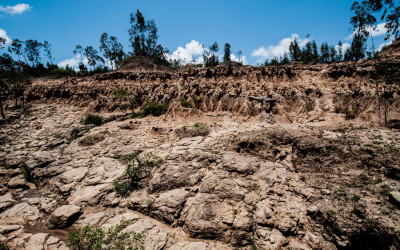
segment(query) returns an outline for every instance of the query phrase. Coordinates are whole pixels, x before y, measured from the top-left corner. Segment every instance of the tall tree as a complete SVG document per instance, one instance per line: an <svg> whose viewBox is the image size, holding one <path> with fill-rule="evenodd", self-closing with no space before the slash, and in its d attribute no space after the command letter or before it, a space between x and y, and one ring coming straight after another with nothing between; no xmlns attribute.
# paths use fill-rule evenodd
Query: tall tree
<svg viewBox="0 0 400 250"><path fill-rule="evenodd" d="M360 2L355 1L351 8L355 15L351 18L350 22L353 26L353 30L358 30L363 33L368 27L372 27L376 26L377 22L375 15L380 16L380 20L385 22L385 26L388 35L393 35L396 39L399 38L400 32L400 24L399 20L400 16L400 6L398 0L364 0ZM367 35L364 32L364 35L369 36Z"/></svg>
<svg viewBox="0 0 400 250"><path fill-rule="evenodd" d="M315 63L319 62L319 54L317 45L314 39L312 43L313 58L313 62Z"/></svg>
<svg viewBox="0 0 400 250"><path fill-rule="evenodd" d="M0 49L1 49L5 48L6 40L5 38L1 37L0 38Z"/></svg>
<svg viewBox="0 0 400 250"><path fill-rule="evenodd" d="M150 57L159 60L163 62L167 62L165 59L165 49L161 45L157 43L158 37L158 29L155 24L154 20L146 21L141 12L140 12L138 8L135 14L131 13L130 18L130 23L131 27L128 31L130 37L129 40L133 49L133 56L141 56Z"/></svg>
<svg viewBox="0 0 400 250"><path fill-rule="evenodd" d="M75 49L73 50L73 54L81 56L80 57L80 63L83 63L83 58L82 58L84 54L84 50L82 46L80 45L76 45Z"/></svg>
<svg viewBox="0 0 400 250"><path fill-rule="evenodd" d="M32 39L25 41L25 47L24 51L27 57L28 61L32 62L32 66L37 66L41 59L40 54L40 49L44 45L36 40L30 40Z"/></svg>
<svg viewBox="0 0 400 250"><path fill-rule="evenodd" d="M109 38L107 33L103 33L100 39L100 51L104 53L103 54L104 58L108 59L110 62L112 69L118 65L124 59L125 55L122 44L118 42L118 39L114 36L110 36Z"/></svg>
<svg viewBox="0 0 400 250"><path fill-rule="evenodd" d="M47 57L49 60L50 65L53 65L52 60L51 44L47 41L44 41L43 46L43 48Z"/></svg>
<svg viewBox="0 0 400 250"><path fill-rule="evenodd" d="M321 52L320 60L322 63L326 63L329 62L330 56L329 50L329 46L326 42L321 44L320 52Z"/></svg>
<svg viewBox="0 0 400 250"><path fill-rule="evenodd" d="M343 46L341 41L339 41L338 44L338 57L337 61L339 62L342 61L343 57Z"/></svg>
<svg viewBox="0 0 400 250"><path fill-rule="evenodd" d="M22 55L26 64L28 63L25 55L23 49L23 42L18 39L13 39L9 48L8 49L10 53L15 53L17 55L18 59L19 62L20 60L20 56Z"/></svg>
<svg viewBox="0 0 400 250"><path fill-rule="evenodd" d="M290 43L289 49L289 53L292 59L292 60L296 61L301 59L301 50L299 45L297 41L297 38L295 38L295 40Z"/></svg>
<svg viewBox="0 0 400 250"><path fill-rule="evenodd" d="M204 54L203 55L204 63L205 67L213 67L218 65L219 63L218 54L219 48L217 42L214 42L209 48L209 50L206 50Z"/></svg>
<svg viewBox="0 0 400 250"><path fill-rule="evenodd" d="M88 60L88 64L93 67L93 71L94 70L98 60L98 51L96 50L91 46L87 46L84 51L84 54Z"/></svg>
<svg viewBox="0 0 400 250"><path fill-rule="evenodd" d="M228 43L226 43L224 49L224 59L223 57L224 62L230 62L231 60L231 45Z"/></svg>
<svg viewBox="0 0 400 250"><path fill-rule="evenodd" d="M241 62L242 56L243 54L241 50L240 50L236 52L236 54L238 58L240 64L242 64L242 60Z"/></svg>

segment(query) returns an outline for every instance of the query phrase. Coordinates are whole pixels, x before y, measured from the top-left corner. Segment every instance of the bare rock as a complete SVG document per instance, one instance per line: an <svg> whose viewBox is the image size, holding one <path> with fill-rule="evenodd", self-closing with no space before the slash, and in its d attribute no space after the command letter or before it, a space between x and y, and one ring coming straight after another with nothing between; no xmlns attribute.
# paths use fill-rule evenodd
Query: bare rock
<svg viewBox="0 0 400 250"><path fill-rule="evenodd" d="M82 213L82 211L81 207L73 205L65 205L55 209L46 223L49 228L64 228L69 226L73 224L79 217Z"/></svg>
<svg viewBox="0 0 400 250"><path fill-rule="evenodd" d="M45 249L45 243L49 236L49 234L45 233L40 233L32 235L25 247L26 250L40 250Z"/></svg>
<svg viewBox="0 0 400 250"><path fill-rule="evenodd" d="M0 212L11 206L11 205L15 203L15 201L12 197L11 193L6 193L5 195L1 196L0 197Z"/></svg>
<svg viewBox="0 0 400 250"><path fill-rule="evenodd" d="M154 202L152 205L152 214L156 217L169 223L172 223L179 214L181 210L184 203L189 196L189 192L182 189L176 189L161 194Z"/></svg>
<svg viewBox="0 0 400 250"><path fill-rule="evenodd" d="M7 186L10 188L22 188L20 187L25 188L26 186L26 182L27 184L26 180L23 175L18 175L18 176L11 178L8 182Z"/></svg>
<svg viewBox="0 0 400 250"><path fill-rule="evenodd" d="M397 206L399 209L400 207L400 192L396 191L392 191L394 192L390 192L389 197L389 201L393 204Z"/></svg>

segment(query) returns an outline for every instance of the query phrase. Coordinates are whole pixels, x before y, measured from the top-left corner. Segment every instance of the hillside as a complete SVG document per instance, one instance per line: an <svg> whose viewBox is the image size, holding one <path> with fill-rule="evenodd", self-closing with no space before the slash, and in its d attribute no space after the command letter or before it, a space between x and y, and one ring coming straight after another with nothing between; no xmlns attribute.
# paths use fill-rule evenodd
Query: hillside
<svg viewBox="0 0 400 250"><path fill-rule="evenodd" d="M25 93L29 107L27 112L9 109L11 121L1 125L0 241L12 249L66 249L67 234L82 226L93 225L106 230L124 221L129 223L124 232L142 233L145 249L393 249L400 248L400 134L398 129L400 117L399 85L393 86L388 122L391 128L378 125L377 86L370 81L375 69L376 60L363 60L358 62L306 65L298 64L276 67L228 65L200 69L190 65L174 71L133 62L114 72L81 78L57 79L37 78ZM123 191L127 166L139 166L131 193ZM144 116L151 102L169 105L161 116ZM392 46L383 56L384 60L400 63L399 47ZM87 113L99 114L104 118L101 124L81 124Z"/></svg>

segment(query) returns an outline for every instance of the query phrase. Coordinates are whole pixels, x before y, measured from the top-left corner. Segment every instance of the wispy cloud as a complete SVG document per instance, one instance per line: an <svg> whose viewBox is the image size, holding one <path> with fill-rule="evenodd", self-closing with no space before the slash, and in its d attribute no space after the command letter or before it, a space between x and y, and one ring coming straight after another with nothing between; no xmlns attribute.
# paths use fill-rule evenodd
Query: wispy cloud
<svg viewBox="0 0 400 250"><path fill-rule="evenodd" d="M385 27L386 23L381 23L377 25L378 26L368 28L367 30L373 38L374 37L381 36L386 34L387 32L387 28ZM355 33L354 31L353 33L344 38L347 40L351 40L353 37Z"/></svg>
<svg viewBox="0 0 400 250"><path fill-rule="evenodd" d="M298 42L300 47L302 47L306 45L306 44L309 40L308 38L302 39L300 38L298 34L292 34L290 37L282 39L278 44L279 45L270 45L267 49L263 46L262 46L255 50L251 53L251 56L256 57L258 57L257 62L257 63L261 63L265 61L267 59L271 59L275 57L279 57L284 55L284 53L288 53L289 49L290 43L296 39L297 39Z"/></svg>
<svg viewBox="0 0 400 250"><path fill-rule="evenodd" d="M32 7L28 4L17 4L13 6L6 6L0 5L0 12L2 12L13 15L20 14L21 14L31 9Z"/></svg>
<svg viewBox="0 0 400 250"><path fill-rule="evenodd" d="M4 38L5 40L6 38L6 45L10 43L11 43L11 38L7 35L6 31L0 28L0 37Z"/></svg>

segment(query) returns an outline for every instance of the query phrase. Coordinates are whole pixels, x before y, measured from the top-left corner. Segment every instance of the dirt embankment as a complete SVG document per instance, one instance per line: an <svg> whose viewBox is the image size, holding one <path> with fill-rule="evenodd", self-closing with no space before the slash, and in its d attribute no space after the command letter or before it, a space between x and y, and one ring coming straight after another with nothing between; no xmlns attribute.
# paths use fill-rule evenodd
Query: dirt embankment
<svg viewBox="0 0 400 250"><path fill-rule="evenodd" d="M370 83L370 75L374 68L371 61L366 61L359 63L345 63L306 65L291 65L279 67L263 67L223 65L213 68L199 69L189 66L175 72L165 71L128 72L114 72L86 78L72 78L68 80L36 80L28 92L27 100L43 102L47 101L73 104L88 108L89 112L112 111L126 108L126 103L116 99L111 93L117 89L125 89L136 94L136 109L150 102L169 104L169 113L173 116L180 115L184 116L199 112L214 112L218 114L226 111L236 115L251 117L258 116L279 122L303 122L321 119L335 120L354 119L361 121L378 121L377 110L376 86ZM400 105L398 88L393 88L393 97L390 116L394 119L398 118ZM184 108L179 103L184 100L190 102L193 109Z"/></svg>

